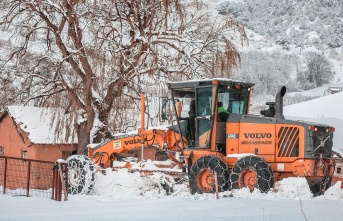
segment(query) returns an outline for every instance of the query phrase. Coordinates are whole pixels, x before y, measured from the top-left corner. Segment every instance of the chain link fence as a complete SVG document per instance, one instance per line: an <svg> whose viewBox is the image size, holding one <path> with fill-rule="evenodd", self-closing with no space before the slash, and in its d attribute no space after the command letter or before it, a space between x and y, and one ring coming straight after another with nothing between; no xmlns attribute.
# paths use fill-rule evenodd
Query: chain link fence
<svg viewBox="0 0 343 221"><path fill-rule="evenodd" d="M0 192L4 194L8 194L14 196L36 196L50 198L52 197L53 173L54 162L51 162L10 157L0 156Z"/></svg>

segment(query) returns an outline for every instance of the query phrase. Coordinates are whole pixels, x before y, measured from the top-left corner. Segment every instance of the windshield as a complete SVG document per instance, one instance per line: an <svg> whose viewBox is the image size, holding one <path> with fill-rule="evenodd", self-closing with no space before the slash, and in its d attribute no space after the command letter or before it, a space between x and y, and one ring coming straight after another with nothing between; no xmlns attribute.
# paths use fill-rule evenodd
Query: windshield
<svg viewBox="0 0 343 221"><path fill-rule="evenodd" d="M230 88L227 86L220 85L218 89L218 98L217 100L224 109L230 113L245 114L247 113L248 97L249 93L247 88L236 89Z"/></svg>

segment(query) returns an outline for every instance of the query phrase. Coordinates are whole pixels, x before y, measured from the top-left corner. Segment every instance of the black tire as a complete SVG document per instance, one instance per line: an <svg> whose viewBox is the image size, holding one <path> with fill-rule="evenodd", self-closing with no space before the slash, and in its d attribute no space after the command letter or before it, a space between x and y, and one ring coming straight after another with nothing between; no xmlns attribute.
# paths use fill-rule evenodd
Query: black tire
<svg viewBox="0 0 343 221"><path fill-rule="evenodd" d="M314 197L319 196L324 194L327 189L331 187L331 185L332 177L331 177L327 179L325 179L321 182L310 187L310 190L314 196Z"/></svg>
<svg viewBox="0 0 343 221"><path fill-rule="evenodd" d="M239 189L244 187L248 187L252 192L255 188L260 190L263 194L267 192L274 187L274 177L272 169L270 165L263 159L256 156L250 155L242 158L237 161L232 170L230 177L231 189Z"/></svg>
<svg viewBox="0 0 343 221"><path fill-rule="evenodd" d="M71 194L89 194L92 190L94 186L95 180L95 169L94 165L90 159L86 156L82 155L72 155L67 159L68 169L68 193Z"/></svg>
<svg viewBox="0 0 343 221"><path fill-rule="evenodd" d="M228 190L229 186L229 171L227 166L221 159L216 156L207 155L198 159L191 167L189 173L189 182L190 190L191 194L200 193L213 193L216 191L215 182L214 172L218 173L217 174L218 190L220 192Z"/></svg>

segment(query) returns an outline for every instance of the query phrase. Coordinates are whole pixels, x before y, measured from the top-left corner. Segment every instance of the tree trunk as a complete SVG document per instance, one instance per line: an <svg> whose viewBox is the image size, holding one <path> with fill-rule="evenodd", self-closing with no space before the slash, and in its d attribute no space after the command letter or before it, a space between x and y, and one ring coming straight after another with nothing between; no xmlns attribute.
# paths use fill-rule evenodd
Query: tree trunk
<svg viewBox="0 0 343 221"><path fill-rule="evenodd" d="M84 121L75 125L77 135L78 139L78 147L77 154L83 154L87 155L87 145L91 143L91 135L90 133L93 127L93 125L95 117L95 113L93 108L91 107L86 107L86 112L87 120Z"/></svg>
<svg viewBox="0 0 343 221"><path fill-rule="evenodd" d="M83 123L76 125L77 131L78 143L78 147L77 154L80 155L84 154L87 155L87 146L90 142L90 131L87 131L87 122L83 122Z"/></svg>

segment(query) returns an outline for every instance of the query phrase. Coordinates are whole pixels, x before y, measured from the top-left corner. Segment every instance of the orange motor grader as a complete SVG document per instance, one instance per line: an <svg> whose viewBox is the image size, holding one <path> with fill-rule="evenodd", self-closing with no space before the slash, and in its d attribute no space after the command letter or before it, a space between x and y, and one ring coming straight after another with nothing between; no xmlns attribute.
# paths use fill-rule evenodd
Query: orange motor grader
<svg viewBox="0 0 343 221"><path fill-rule="evenodd" d="M182 145L181 158L188 171L190 190L192 194L196 193L215 192L215 176L217 176L218 191L247 187L251 190L256 188L265 193L274 186L275 181L289 177L305 177L314 195L322 194L331 184L331 179L334 169L332 158L331 160L334 128L327 125L301 121L286 120L283 115L283 97L286 92L286 87L282 87L276 96L275 102L267 102L269 109L261 111L261 116L249 115L250 99L254 84L226 79L206 79L194 81L172 82L168 85L171 92L174 109L177 117L177 126L181 136L187 140L187 144L180 140Z"/></svg>
<svg viewBox="0 0 343 221"><path fill-rule="evenodd" d="M178 170L188 174L190 193L208 193L215 192L217 183L219 191L248 187L251 190L258 189L263 193L274 187L274 182L287 177L305 177L314 195L321 195L330 185L334 166L331 158L334 128L327 125L307 122L286 120L283 115L283 97L286 92L285 86L277 93L275 102L266 102L270 109L261 111L261 115L249 115L250 99L254 84L226 79L219 78L174 82L168 84L171 94L171 101L174 112L174 118L173 125L164 128L144 129L144 112L141 113L141 127L137 133L117 135L113 137L108 141L88 149L88 158L83 156L73 156L68 160L69 176L69 192L76 193L87 193L92 187L94 183L94 166L89 158L93 159L95 163L104 167L132 167L132 163L125 162L118 166L118 161L132 157L139 158L143 161L149 159L154 160L171 159ZM142 111L144 111L144 95L141 99ZM162 110L162 115L167 114Z"/></svg>

